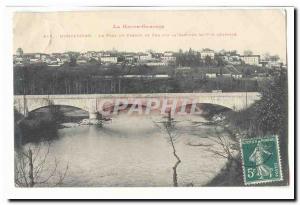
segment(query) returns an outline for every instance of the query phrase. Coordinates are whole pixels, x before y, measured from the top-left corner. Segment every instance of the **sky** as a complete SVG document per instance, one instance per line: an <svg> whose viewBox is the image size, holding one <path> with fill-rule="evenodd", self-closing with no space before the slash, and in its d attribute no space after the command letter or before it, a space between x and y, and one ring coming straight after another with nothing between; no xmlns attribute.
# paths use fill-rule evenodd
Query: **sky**
<svg viewBox="0 0 300 205"><path fill-rule="evenodd" d="M241 54L246 50L252 50L254 54L260 54L269 53L273 55L277 54L285 63L286 53L286 19L284 10L278 9L239 9L185 10L130 10L129 8L126 10L73 11L65 12L18 12L14 14L13 25L13 38L14 52L19 47L23 49L25 53L32 53L37 52L46 53L72 51L77 51L81 52L107 50L115 49L121 51L145 51L150 49L156 51L173 51L193 49L199 51L206 47L217 51L222 49L229 50L236 50ZM142 26L137 29L136 26ZM126 24L126 28L122 27Z"/></svg>

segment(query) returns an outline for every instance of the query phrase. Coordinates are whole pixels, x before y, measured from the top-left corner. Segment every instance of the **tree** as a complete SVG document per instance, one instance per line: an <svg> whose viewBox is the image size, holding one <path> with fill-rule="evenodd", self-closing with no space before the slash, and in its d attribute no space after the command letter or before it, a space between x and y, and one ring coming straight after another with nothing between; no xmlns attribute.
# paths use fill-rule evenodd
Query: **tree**
<svg viewBox="0 0 300 205"><path fill-rule="evenodd" d="M72 56L71 54L70 59L69 65L73 67L77 65L77 59L73 54Z"/></svg>
<svg viewBox="0 0 300 205"><path fill-rule="evenodd" d="M23 54L23 49L22 48L18 48L16 52L16 53L18 56L22 56Z"/></svg>
<svg viewBox="0 0 300 205"><path fill-rule="evenodd" d="M219 149L213 148L209 148L205 150L209 152L210 152L216 155L216 156L224 158L228 160L236 160L239 164L239 161L234 158L233 155L233 151L232 147L233 145L237 146L238 142L236 141L232 141L232 143L229 139L229 136L222 136L222 133L221 133L215 129L216 131L217 137L215 138L211 138L209 139L215 143L215 144L219 146Z"/></svg>
<svg viewBox="0 0 300 205"><path fill-rule="evenodd" d="M247 66L244 70L243 68L243 72L246 77L250 76L253 72L253 69L252 69L248 67Z"/></svg>
<svg viewBox="0 0 300 205"><path fill-rule="evenodd" d="M211 57L208 55L206 55L204 59L206 65L208 66L212 65L212 61L213 62Z"/></svg>
<svg viewBox="0 0 300 205"><path fill-rule="evenodd" d="M232 50L228 53L230 53L230 55L237 55L237 50Z"/></svg>
<svg viewBox="0 0 300 205"><path fill-rule="evenodd" d="M79 55L79 53L75 52L68 52L68 53L70 60L69 65L72 66L76 66L77 64L77 59Z"/></svg>
<svg viewBox="0 0 300 205"><path fill-rule="evenodd" d="M258 129L264 134L280 134L283 129L287 129L288 97L287 82L287 78L285 73L281 72L279 76L276 76L274 80L268 85L263 90L261 94L262 96L260 101L255 104L256 115L255 119Z"/></svg>
<svg viewBox="0 0 300 205"><path fill-rule="evenodd" d="M223 57L218 55L214 58L216 58L218 68L219 67L224 67L226 64L225 60L222 58Z"/></svg>
<svg viewBox="0 0 300 205"><path fill-rule="evenodd" d="M96 65L100 65L99 61L94 58L90 58L89 61L89 63Z"/></svg>
<svg viewBox="0 0 300 205"><path fill-rule="evenodd" d="M244 51L244 55L248 56L246 55L252 55L254 53L250 50L246 50Z"/></svg>
<svg viewBox="0 0 300 205"><path fill-rule="evenodd" d="M15 151L15 184L20 187L28 187L41 186L45 184L49 186L57 186L61 185L66 176L68 169L68 163L65 168L59 171L59 163L55 157L54 163L49 162L48 158L50 150L50 144L48 144L46 150L42 151L41 144L34 147L25 148L21 151ZM52 164L51 169L53 170L49 170L49 165ZM46 164L48 169L46 171Z"/></svg>
<svg viewBox="0 0 300 205"><path fill-rule="evenodd" d="M262 96L261 100L256 103L254 107L254 111L255 115L254 119L251 124L258 129L258 135L265 135L269 134L278 135L280 143L279 143L281 154L283 175L284 181L288 180L288 121L288 94L287 79L286 72L282 71L262 92Z"/></svg>
<svg viewBox="0 0 300 205"><path fill-rule="evenodd" d="M176 162L174 166L173 167L173 186L176 187L178 186L177 168L181 161L181 160L176 151L175 145L175 141L178 136L177 131L176 133L175 123L172 117L171 116L171 109L168 113L168 116L166 121L158 122L154 122L153 120L154 125L156 125L160 130L165 132L171 145L173 150L173 154L176 159ZM162 123L162 126L159 125L159 123Z"/></svg>
<svg viewBox="0 0 300 205"><path fill-rule="evenodd" d="M288 110L288 97L287 80L286 73L282 73L277 76L272 80L264 84L261 93L261 99L253 104L249 108L242 110L238 112L232 112L228 118L231 124L240 129L246 130L249 137L257 137L269 134L274 134L282 136L286 135L287 128ZM252 86L257 88L258 84L257 81L254 81Z"/></svg>
<svg viewBox="0 0 300 205"><path fill-rule="evenodd" d="M120 55L120 56L117 57L117 62L124 62L125 61L125 57Z"/></svg>
<svg viewBox="0 0 300 205"><path fill-rule="evenodd" d="M279 60L280 59L278 55L272 55L274 56L270 56L269 59L270 61L274 61L275 62Z"/></svg>
<svg viewBox="0 0 300 205"><path fill-rule="evenodd" d="M267 61L270 60L270 54L268 52L263 54L263 59Z"/></svg>

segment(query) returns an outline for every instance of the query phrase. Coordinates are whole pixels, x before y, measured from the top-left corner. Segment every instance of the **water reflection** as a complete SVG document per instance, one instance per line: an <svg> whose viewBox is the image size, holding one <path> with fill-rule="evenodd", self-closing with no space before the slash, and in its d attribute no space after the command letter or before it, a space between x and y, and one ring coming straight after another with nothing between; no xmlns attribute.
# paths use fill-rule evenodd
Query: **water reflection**
<svg viewBox="0 0 300 205"><path fill-rule="evenodd" d="M61 186L173 186L173 172L172 168L176 161L168 135L154 123L162 120L161 115L137 116L130 116L124 113L114 118L112 123L107 123L101 128L94 126L80 126L76 127L59 129L57 134L58 138L51 142L50 158L56 157L61 164L68 163L69 167L68 173ZM208 147L217 150L222 148L213 140L220 132L226 134L221 127L210 125L211 126L200 125L194 122L204 122L205 120L199 116L182 116L176 118L176 136L174 143L177 154L180 158L181 162L177 168L178 182L178 186L200 186L205 184L211 180L220 170L226 164L226 159L217 157L211 152L206 151Z"/></svg>

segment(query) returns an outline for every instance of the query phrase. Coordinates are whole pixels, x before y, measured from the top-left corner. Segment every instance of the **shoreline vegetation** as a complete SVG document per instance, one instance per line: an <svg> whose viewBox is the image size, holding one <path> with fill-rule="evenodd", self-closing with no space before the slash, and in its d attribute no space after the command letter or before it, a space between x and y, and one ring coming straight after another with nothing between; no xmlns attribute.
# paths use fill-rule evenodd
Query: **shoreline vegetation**
<svg viewBox="0 0 300 205"><path fill-rule="evenodd" d="M70 117L65 116L63 112L59 106L49 105L47 109L43 112L32 112L25 118L19 113L15 109L14 113L15 117L15 145L17 148L29 142L39 142L44 140L49 141L57 138L58 134L57 133L58 129L63 128L62 124L66 119L70 120ZM74 118L73 120L77 121L79 119Z"/></svg>
<svg viewBox="0 0 300 205"><path fill-rule="evenodd" d="M14 69L14 95L40 95L63 94L103 94L107 93L111 94L130 93L175 93L210 92L213 90L221 90L224 92L257 92L267 84L269 80L277 71L261 67L246 65L232 66L228 65L210 66L191 66L186 69L181 69L186 67L166 66L150 67L146 65L129 66L123 65L99 65L91 63L86 65L78 65L74 66L66 65L62 65L59 69L48 67L44 65L16 66ZM241 77L233 77L238 74ZM215 75L215 77L210 77L210 75Z"/></svg>
<svg viewBox="0 0 300 205"><path fill-rule="evenodd" d="M281 73L280 75L276 76L272 82L261 92L262 96L261 100L258 101L248 108L237 112L230 111L221 113L210 113L206 116L210 119L217 117L223 119L218 124L224 127L226 130L238 145L238 154L229 159L225 166L217 176L205 186L244 186L241 155L239 144L239 140L242 138L256 138L268 135L279 135L280 145L281 164L283 172L283 181L277 182L273 182L272 185L284 186L289 183L288 151L288 105L287 82L287 78L285 74ZM267 186L265 184L255 185L256 186Z"/></svg>
<svg viewBox="0 0 300 205"><path fill-rule="evenodd" d="M285 73L281 73L272 80L261 92L262 98L258 101L246 109L237 112L224 108L217 108L208 106L204 112L204 117L208 120L207 125L217 125L222 126L234 142L231 149L237 151L237 154L232 155L229 151L225 157L228 161L224 167L217 176L204 186L244 186L243 180L242 165L239 143L240 138L247 138L262 137L268 135L279 135L283 175L283 181L271 183L280 186L287 185L289 176L288 159L288 139L287 135L288 131L287 83L287 77ZM50 106L49 115L43 116L35 116L36 114L32 114L25 120L15 125L15 133L16 143L22 145L28 142L36 142L41 135L47 140L47 135L53 139L57 136L57 129L64 128L63 123L66 117L57 106ZM20 114L15 112L15 122L19 121L21 117ZM80 123L78 119L73 123ZM38 120L34 120L34 117L37 117ZM21 135L25 136L28 135L25 139ZM22 137L21 141L18 137ZM264 184L259 186L265 186Z"/></svg>

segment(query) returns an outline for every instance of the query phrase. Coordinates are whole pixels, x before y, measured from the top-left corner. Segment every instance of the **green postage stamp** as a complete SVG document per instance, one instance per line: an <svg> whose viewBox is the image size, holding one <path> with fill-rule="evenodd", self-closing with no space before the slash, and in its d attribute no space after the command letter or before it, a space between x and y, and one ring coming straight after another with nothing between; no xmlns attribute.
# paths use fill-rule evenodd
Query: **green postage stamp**
<svg viewBox="0 0 300 205"><path fill-rule="evenodd" d="M278 136L266 136L268 137L261 138L241 139L241 150L243 166L244 183L246 185L271 182L282 181L282 173L281 166L279 145L278 140Z"/></svg>

